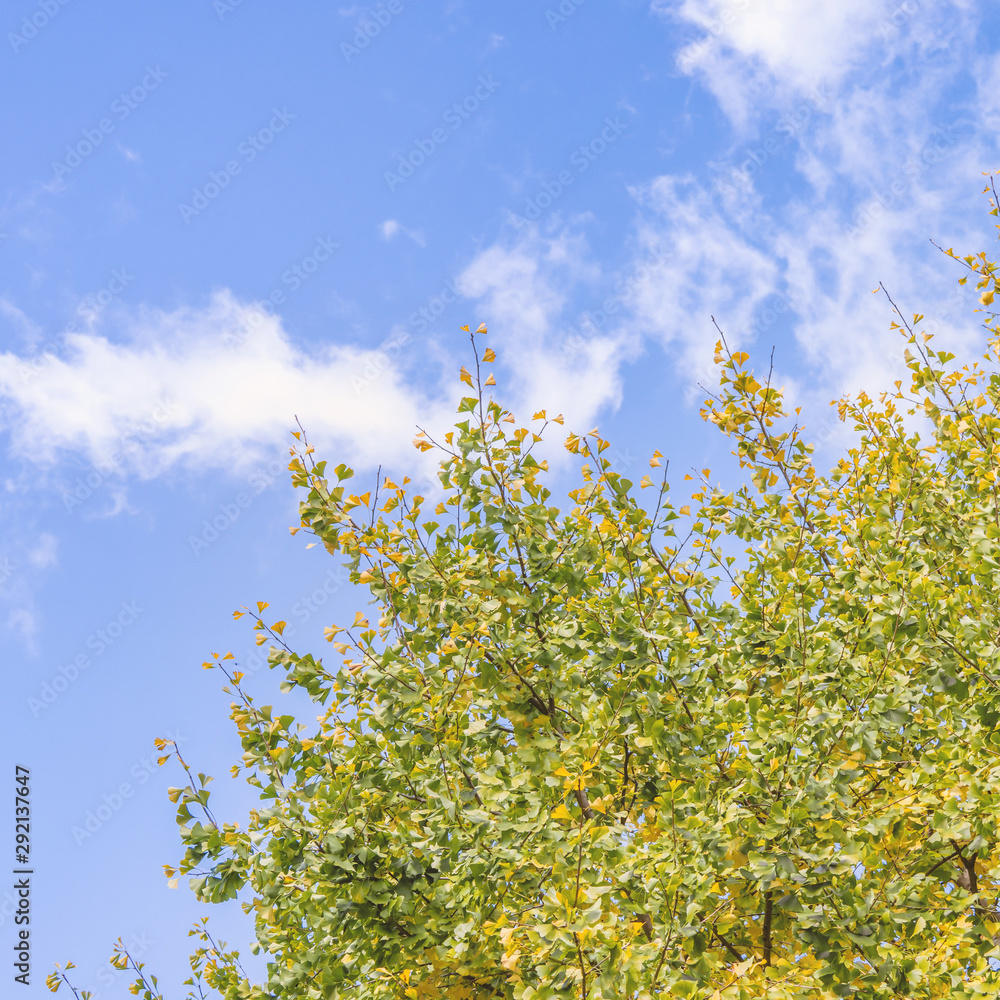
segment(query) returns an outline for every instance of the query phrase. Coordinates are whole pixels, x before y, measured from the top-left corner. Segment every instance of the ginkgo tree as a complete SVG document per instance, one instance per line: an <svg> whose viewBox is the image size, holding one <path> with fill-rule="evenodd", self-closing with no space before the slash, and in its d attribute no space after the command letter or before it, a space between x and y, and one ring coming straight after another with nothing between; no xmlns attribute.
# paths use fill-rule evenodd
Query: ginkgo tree
<svg viewBox="0 0 1000 1000"><path fill-rule="evenodd" d="M171 792L186 854L167 876L186 876L199 900L216 903L241 898L268 960L266 983L251 983L234 952L199 923L190 986L232 998L654 998L982 997L1000 994L1000 543L1000 327L990 326L983 363L960 368L893 305L910 376L876 401L863 393L838 401L839 417L857 430L855 444L824 474L775 386L719 338L720 383L701 412L732 441L747 484L727 491L705 469L688 505L674 506L659 453L638 485L617 472L597 431L565 440L583 470L566 508L554 503L537 445L562 420L539 413L524 427L487 391L485 326L471 334L476 360L455 428L438 441L421 432L415 445L439 453L440 500L429 501L389 478L355 495L350 468L319 461L301 431L291 457L292 482L304 492L300 522L371 594L372 605L325 631L334 655L326 660L288 648L265 603L244 611L287 689L302 687L324 710L313 728L254 700L229 654L206 663L226 673L244 753L235 769L260 791L261 804L243 825L214 817L205 775L194 776L175 745L161 741L163 760L175 757L189 781ZM987 256L960 258L950 251L989 301L1000 282ZM134 992L159 996L140 964L120 947L115 960L138 973ZM51 987L71 981L57 968Z"/></svg>

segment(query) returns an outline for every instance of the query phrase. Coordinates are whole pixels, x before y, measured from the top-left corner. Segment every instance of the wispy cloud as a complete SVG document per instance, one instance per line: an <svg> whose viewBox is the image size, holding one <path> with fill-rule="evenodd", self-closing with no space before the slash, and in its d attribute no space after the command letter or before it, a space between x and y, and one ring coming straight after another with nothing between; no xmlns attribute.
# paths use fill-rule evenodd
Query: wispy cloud
<svg viewBox="0 0 1000 1000"><path fill-rule="evenodd" d="M996 97L984 98L998 74L994 64L976 56L974 5L906 0L903 4L850 0L834 5L808 0L657 0L652 7L673 25L688 24L699 36L678 51L679 66L714 94L732 124L731 142L700 177L665 175L635 187L640 240L672 246L675 252L637 296L634 317L641 332L675 345L676 363L705 376L704 356L716 338L708 314L719 318L733 343L753 344L766 353L785 328L795 336L799 356L790 357L788 342L776 361L790 395L829 425L828 399L845 391L883 389L901 374L901 344L888 327L893 316L886 300L870 292L883 279L904 312L922 312L954 347L978 354L979 331L972 297L956 291L957 271L929 245L929 238L977 250L989 231L975 186L995 158ZM979 81L980 96L956 103L955 93L971 72Z"/></svg>
<svg viewBox="0 0 1000 1000"><path fill-rule="evenodd" d="M578 429L590 425L602 410L619 402L621 391L621 366L635 353L637 338L615 327L590 337L567 352L561 332L566 323L565 309L571 293L586 279L598 278L599 270L589 259L584 239L565 231L553 237L542 236L536 227L530 227L514 239L502 239L479 254L461 275L457 283L462 294L479 301L479 314L500 335L504 348L504 362L515 372L516 384L511 395L527 410L546 408L550 413L563 412L568 425Z"/></svg>

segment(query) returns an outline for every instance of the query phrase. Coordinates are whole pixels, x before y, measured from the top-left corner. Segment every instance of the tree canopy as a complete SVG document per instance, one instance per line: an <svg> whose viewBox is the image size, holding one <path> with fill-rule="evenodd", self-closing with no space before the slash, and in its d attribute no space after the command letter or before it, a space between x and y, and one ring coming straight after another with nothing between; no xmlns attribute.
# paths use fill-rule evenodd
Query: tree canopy
<svg viewBox="0 0 1000 1000"><path fill-rule="evenodd" d="M230 654L206 663L226 672L244 755L234 769L260 790L261 805L242 826L214 818L204 775L194 776L174 745L160 741L164 758L178 758L190 781L171 792L186 853L169 877L188 876L199 900L243 899L269 963L266 984L251 983L233 952L199 925L191 985L232 998L653 998L980 997L1000 994L1000 666L1000 505L1000 328L991 325L984 363L958 368L920 324L895 310L910 378L875 400L862 393L836 404L857 441L824 473L775 385L719 339L720 380L701 413L730 439L748 484L728 490L705 469L688 505L675 506L659 452L638 485L615 470L599 433L571 434L564 444L583 466L566 509L553 502L536 446L561 420L540 412L524 427L492 396L485 326L471 334L476 360L455 428L438 441L421 432L416 447L439 452L440 503L388 478L354 495L351 469L319 461L301 432L291 457L292 483L305 492L298 531L311 532L371 595L372 607L326 630L336 663L288 648L265 603L244 611L288 689L301 687L324 708L316 727L253 700ZM999 283L987 258L953 255L990 300ZM156 985L122 948L117 960L136 969L138 992L158 996Z"/></svg>

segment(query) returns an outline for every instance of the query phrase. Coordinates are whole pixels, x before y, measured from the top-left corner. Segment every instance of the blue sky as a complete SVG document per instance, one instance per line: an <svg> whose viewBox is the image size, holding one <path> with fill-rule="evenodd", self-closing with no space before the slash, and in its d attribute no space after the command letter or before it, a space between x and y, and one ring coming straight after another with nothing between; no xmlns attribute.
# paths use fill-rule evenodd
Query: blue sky
<svg viewBox="0 0 1000 1000"><path fill-rule="evenodd" d="M410 444L416 427L446 429L461 391L456 369L470 360L460 325L488 323L501 397L517 412L560 411L575 431L600 425L623 468L639 473L655 447L667 456L677 489L687 469L709 467L722 483L738 478L724 441L698 418L699 383L713 384L711 316L763 365L774 347L775 372L828 463L849 438L827 403L843 393L886 388L902 369L887 303L870 292L882 280L905 312L922 312L961 358L978 356L983 339L973 297L929 240L967 252L989 249L995 234L982 194L983 172L997 168L1000 79L997 9L984 3L914 0L544 0L536 5L432 0L381 0L373 6L221 0L176 4L22 0L5 5L0 42L0 398L4 488L0 498L0 619L8 725L3 767L30 766L34 812L33 997L54 961L76 961L78 982L103 998L128 995L104 961L121 935L180 997L191 922L202 913L185 888L169 890L160 868L180 855L167 788L180 774L152 765L154 736L174 736L195 768L216 775L216 813L241 820L252 799L226 772L239 753L218 676L200 668L208 653L233 649L261 700L283 699L233 609L262 599L290 623L297 646L320 652L321 629L363 606L327 554L288 534L297 507L284 467L296 415L324 457L349 462L370 479L378 466L426 482L431 469ZM252 931L238 910L214 908L218 934L245 948ZM552 440L553 481L566 488L573 470ZM4 941L15 931L1 890ZM288 699L306 721L316 715L309 703Z"/></svg>

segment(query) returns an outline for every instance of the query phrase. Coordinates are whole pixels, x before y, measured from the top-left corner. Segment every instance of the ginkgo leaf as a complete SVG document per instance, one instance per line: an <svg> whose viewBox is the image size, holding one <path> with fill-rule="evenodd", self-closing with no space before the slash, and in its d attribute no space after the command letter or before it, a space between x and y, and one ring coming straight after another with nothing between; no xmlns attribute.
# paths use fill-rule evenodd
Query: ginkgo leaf
<svg viewBox="0 0 1000 1000"><path fill-rule="evenodd" d="M282 692L262 705L235 669L230 711L239 744L230 773L248 780L251 806L241 826L224 817L179 739L156 747L183 785L169 789L182 845L177 869L203 902L245 899L267 960L259 982L201 922L194 959L232 996L446 997L676 997L995 996L1000 989L995 960L1000 849L998 641L1000 331L986 327L986 354L978 364L931 347L921 321L892 312L903 365L884 394L859 392L834 401L850 445L819 464L781 388L755 378L771 361L717 344L718 381L701 414L721 433L735 457L712 486L704 468L684 506L640 493L653 477L630 475L638 463L597 435L559 434L580 469L551 476L531 445L551 446L492 398L462 397L453 429L441 429L440 461L417 479L437 514L416 494L374 512L342 485L353 473L296 472L302 525L336 558L336 574L295 582L292 607L303 643L328 604L355 601L352 631L326 626L337 663L280 644L267 652ZM996 265L981 253L961 265L984 292L997 282ZM255 651L245 672L252 679L266 658ZM251 630L260 645L269 633L261 618ZM316 704L297 722L292 712L308 698Z"/></svg>

